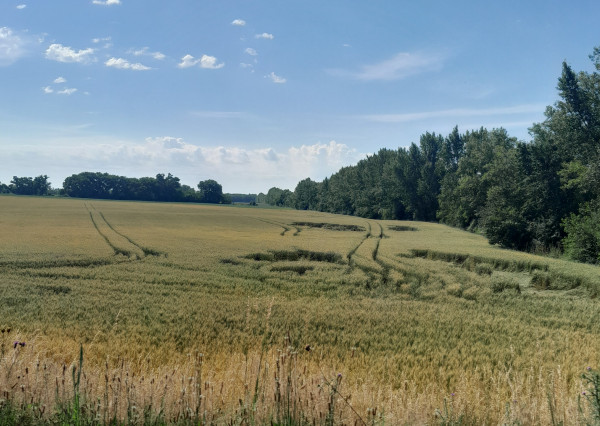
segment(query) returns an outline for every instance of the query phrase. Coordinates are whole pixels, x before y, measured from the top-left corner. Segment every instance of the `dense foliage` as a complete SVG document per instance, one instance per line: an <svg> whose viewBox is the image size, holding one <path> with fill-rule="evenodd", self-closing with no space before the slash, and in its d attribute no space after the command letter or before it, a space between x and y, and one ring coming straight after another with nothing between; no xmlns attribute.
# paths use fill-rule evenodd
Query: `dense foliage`
<svg viewBox="0 0 600 426"><path fill-rule="evenodd" d="M123 200L186 202L227 203L229 199L223 194L221 185L213 180L202 181L198 184L199 192L186 185L182 185L179 178L172 175L157 174L155 178L149 177L131 178L103 173L84 172L67 177L63 184L63 191L65 195L72 197Z"/></svg>
<svg viewBox="0 0 600 426"><path fill-rule="evenodd" d="M41 175L34 178L30 177L20 177L14 176L9 185L0 183L0 193L11 193L19 195L46 195L50 194L51 190L47 175Z"/></svg>
<svg viewBox="0 0 600 426"><path fill-rule="evenodd" d="M600 214L600 72L600 48L596 48L590 57L597 71L575 73L567 63L563 63L558 85L560 100L546 109L544 121L531 126L532 142L525 143L509 136L504 129L479 129L461 134L457 127L446 137L433 133L423 133L418 144L396 150L383 149L353 166L343 168L320 183L307 178L299 183L293 192L272 187L259 201L274 205L347 214L376 219L404 219L442 222L453 226L483 233L491 242L505 247L522 250L545 251L563 248L572 259L593 263L600 263L600 232L598 221Z"/></svg>

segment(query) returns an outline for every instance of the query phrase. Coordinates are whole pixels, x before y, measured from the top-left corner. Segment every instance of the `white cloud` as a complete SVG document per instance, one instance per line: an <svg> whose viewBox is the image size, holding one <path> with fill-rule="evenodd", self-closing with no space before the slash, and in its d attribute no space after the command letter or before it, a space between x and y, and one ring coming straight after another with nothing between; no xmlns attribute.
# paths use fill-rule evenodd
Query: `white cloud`
<svg viewBox="0 0 600 426"><path fill-rule="evenodd" d="M53 82L56 84L58 84L65 83L67 81L64 77L60 76L61 77L57 77Z"/></svg>
<svg viewBox="0 0 600 426"><path fill-rule="evenodd" d="M17 35L8 27L0 27L0 66L5 66L10 65L16 61L25 54L25 41Z"/></svg>
<svg viewBox="0 0 600 426"><path fill-rule="evenodd" d="M332 74L351 77L356 79L369 81L374 80L396 80L405 78L409 76L424 72L436 71L442 68L445 55L439 54L428 54L420 52L415 53L401 52L388 59L378 63L369 65L365 65L358 71L334 70L329 70Z"/></svg>
<svg viewBox="0 0 600 426"><path fill-rule="evenodd" d="M246 54L253 56L257 56L258 54L256 50L252 48L246 48L245 51Z"/></svg>
<svg viewBox="0 0 600 426"><path fill-rule="evenodd" d="M55 93L65 95L70 95L76 92L77 92L78 89L74 88L67 88L60 90Z"/></svg>
<svg viewBox="0 0 600 426"><path fill-rule="evenodd" d="M94 60L93 56L92 56L95 50L90 48L79 50L75 50L70 47L64 46L61 44L51 44L46 51L45 56L48 59L60 62L71 63L87 63Z"/></svg>
<svg viewBox="0 0 600 426"><path fill-rule="evenodd" d="M166 55L158 51L154 52L150 52L148 47L143 47L142 49L136 50L130 50L129 53L131 53L135 56L150 56L155 59L158 60L162 60L166 58Z"/></svg>
<svg viewBox="0 0 600 426"><path fill-rule="evenodd" d="M267 39L271 40L274 39L274 36L275 35L264 32L266 33L258 34L257 35L256 33L255 38L260 39Z"/></svg>
<svg viewBox="0 0 600 426"><path fill-rule="evenodd" d="M371 121L389 123L398 123L419 121L442 118L459 118L470 117L515 115L526 114L537 114L547 108L541 104L525 104L508 107L488 108L472 109L468 108L460 109L461 108L443 110L395 114L377 114L360 116L362 118Z"/></svg>
<svg viewBox="0 0 600 426"><path fill-rule="evenodd" d="M96 44L102 42L106 42L111 41L111 37L109 36L110 37L96 38L92 39L92 42Z"/></svg>
<svg viewBox="0 0 600 426"><path fill-rule="evenodd" d="M71 95L76 92L79 90L75 88L64 88L60 90L56 90L52 87L51 86L47 86L42 88L45 94L50 94L67 95ZM62 79L65 81L60 81L61 78L60 78L55 80L55 84L58 80L58 83L62 83L66 81L66 80Z"/></svg>
<svg viewBox="0 0 600 426"><path fill-rule="evenodd" d="M19 4L21 5L17 5L16 8L20 10L24 9L28 6L25 4Z"/></svg>
<svg viewBox="0 0 600 426"><path fill-rule="evenodd" d="M203 55L200 61L200 64L201 68L214 69L218 69L223 67L224 63L217 64L217 58L213 56Z"/></svg>
<svg viewBox="0 0 600 426"><path fill-rule="evenodd" d="M206 176L217 180L231 191L242 190L246 192L266 192L270 187L275 186L293 189L299 181L309 176L313 179L320 180L338 171L341 167L354 164L365 156L346 145L335 141L287 148L279 152L270 147L250 149L241 147L203 146L190 143L180 138L164 137L146 138L145 143L119 147L107 160L121 162L128 165L137 162L154 165L156 170L167 168L177 176L184 177L191 174L199 182L198 170L201 169Z"/></svg>
<svg viewBox="0 0 600 426"><path fill-rule="evenodd" d="M238 26L245 26L247 22L241 19L236 19L231 22L231 25Z"/></svg>
<svg viewBox="0 0 600 426"><path fill-rule="evenodd" d="M189 54L186 54L178 65L179 68L188 68L193 66L198 65L202 68L209 69L219 69L224 67L225 63L217 63L217 58L213 56L205 55L198 59L193 56Z"/></svg>
<svg viewBox="0 0 600 426"><path fill-rule="evenodd" d="M248 148L241 146L210 146L194 143L173 136L151 137L138 142L90 137L80 134L81 126L77 130L69 129L70 137L48 138L43 145L17 143L13 145L0 143L0 156L11 164L18 164L23 173L33 173L45 164L45 171L58 186L70 174L93 170L134 177L149 176L169 172L182 179L182 183L194 186L201 180L210 178L218 181L226 192L265 192L274 186L293 190L298 182L307 177L320 181L345 166L355 164L365 156L342 143L334 141L296 146L278 149L267 145L259 148Z"/></svg>
<svg viewBox="0 0 600 426"><path fill-rule="evenodd" d="M178 65L179 68L188 68L193 66L197 64L199 62L191 55L187 54L183 57L182 57L181 61Z"/></svg>
<svg viewBox="0 0 600 426"><path fill-rule="evenodd" d="M120 5L122 1L118 0L93 0L92 3L98 5L110 6L113 5Z"/></svg>
<svg viewBox="0 0 600 426"><path fill-rule="evenodd" d="M119 69L124 69L138 71L150 70L151 68L140 63L131 63L125 59L112 57L104 63L108 67L113 67Z"/></svg>
<svg viewBox="0 0 600 426"><path fill-rule="evenodd" d="M282 84L287 82L286 78L284 78L275 74L276 73L272 72L271 73L265 76L265 77L270 79L273 83Z"/></svg>

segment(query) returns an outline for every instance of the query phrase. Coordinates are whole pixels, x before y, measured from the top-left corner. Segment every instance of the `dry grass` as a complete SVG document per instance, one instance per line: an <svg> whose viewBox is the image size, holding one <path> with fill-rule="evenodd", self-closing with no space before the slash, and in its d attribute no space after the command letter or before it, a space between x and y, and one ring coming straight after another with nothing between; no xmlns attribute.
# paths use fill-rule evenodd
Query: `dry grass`
<svg viewBox="0 0 600 426"><path fill-rule="evenodd" d="M3 334L0 368L0 399L35 405L48 416L58 402L73 400L72 367L78 365L79 346L83 345L84 363L80 388L86 410L101 419L142 420L159 416L170 422L193 417L199 409L207 423L275 422L305 416L308 423L363 424L407 424L441 422L547 424L559 420L569 424L581 421L577 400L583 389L580 377L586 367L599 364L600 311L594 297L600 287L599 268L493 248L482 237L435 224L369 220L320 213L212 206L0 197L0 328L12 330ZM414 232L397 232L398 227L417 228ZM28 343L13 349L13 341ZM304 224L332 224L317 227Z"/></svg>

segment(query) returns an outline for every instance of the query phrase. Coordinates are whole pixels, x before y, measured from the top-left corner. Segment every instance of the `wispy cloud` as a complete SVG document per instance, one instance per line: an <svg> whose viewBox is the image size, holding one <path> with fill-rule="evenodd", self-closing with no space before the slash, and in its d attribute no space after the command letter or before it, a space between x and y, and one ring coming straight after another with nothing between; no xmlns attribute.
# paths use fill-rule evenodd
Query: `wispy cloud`
<svg viewBox="0 0 600 426"><path fill-rule="evenodd" d="M246 25L246 21L242 19L236 19L231 22L231 25L238 26L244 26Z"/></svg>
<svg viewBox="0 0 600 426"><path fill-rule="evenodd" d="M255 38L260 39L267 39L271 40L274 39L274 35L269 33L263 32L265 33L260 34L256 34L255 37Z"/></svg>
<svg viewBox="0 0 600 426"><path fill-rule="evenodd" d="M256 50L252 48L246 48L245 51L245 53L251 56L257 56L258 54Z"/></svg>
<svg viewBox="0 0 600 426"><path fill-rule="evenodd" d="M116 5L120 5L122 1L118 0L93 0L92 3L96 5L102 5L107 6Z"/></svg>
<svg viewBox="0 0 600 426"><path fill-rule="evenodd" d="M270 79L273 83L281 84L286 83L287 79L277 75L273 72L271 72L271 73L265 76L265 77Z"/></svg>
<svg viewBox="0 0 600 426"><path fill-rule="evenodd" d="M245 117L249 114L243 112L235 111L193 111L190 113L194 116L202 118L216 118L220 119L241 118Z"/></svg>
<svg viewBox="0 0 600 426"><path fill-rule="evenodd" d="M46 94L69 95L68 96L78 91L78 89L76 88L72 88L64 87L59 89L51 86L47 86L42 88L43 92ZM62 77L58 77L52 82L55 84L61 84L66 83L66 79Z"/></svg>
<svg viewBox="0 0 600 426"><path fill-rule="evenodd" d="M78 89L74 88L65 88L63 89L56 92L56 93L60 95L70 95L78 91Z"/></svg>
<svg viewBox="0 0 600 426"><path fill-rule="evenodd" d="M45 53L46 58L55 61L67 63L88 63L94 60L93 54L96 51L92 48L76 50L61 44L51 44L48 48Z"/></svg>
<svg viewBox="0 0 600 426"><path fill-rule="evenodd" d="M102 48L106 49L110 49L108 48L112 47L112 43L110 42L112 38L109 35L108 37L94 38L93 37L92 41L94 44L98 44L104 42Z"/></svg>
<svg viewBox="0 0 600 426"><path fill-rule="evenodd" d="M5 66L10 65L15 62L25 54L25 45L26 43L23 39L13 32L13 30L7 27L0 27L0 66Z"/></svg>
<svg viewBox="0 0 600 426"><path fill-rule="evenodd" d="M389 81L402 79L420 73L440 70L447 55L436 53L428 53L418 52L414 53L400 52L388 59L374 64L364 65L357 71L341 70L328 70L331 74L349 77L365 81L380 80Z"/></svg>
<svg viewBox="0 0 600 426"><path fill-rule="evenodd" d="M20 10L27 8L26 7L28 6L25 4L20 4L15 7Z"/></svg>
<svg viewBox="0 0 600 426"><path fill-rule="evenodd" d="M187 68L192 67L197 65L201 68L208 69L219 69L224 67L225 63L219 63L216 57L203 54L201 58L196 58L189 54L188 54L181 58L181 61L178 65L179 68Z"/></svg>
<svg viewBox="0 0 600 426"><path fill-rule="evenodd" d="M399 123L419 121L440 118L459 118L489 116L499 116L529 114L536 114L545 109L545 105L539 104L525 104L508 107L489 108L473 109L469 108L459 109L461 108L410 113L392 114L376 114L359 116L362 118L369 121L389 123Z"/></svg>
<svg viewBox="0 0 600 426"><path fill-rule="evenodd" d="M131 63L125 59L112 57L104 63L108 67L113 67L119 69L123 69L137 71L141 71L150 70L151 68L140 63Z"/></svg>
<svg viewBox="0 0 600 426"><path fill-rule="evenodd" d="M158 51L154 52L149 51L149 47L144 47L141 49L136 50L132 50L128 51L135 56L149 56L157 60L162 60L166 58L166 55Z"/></svg>

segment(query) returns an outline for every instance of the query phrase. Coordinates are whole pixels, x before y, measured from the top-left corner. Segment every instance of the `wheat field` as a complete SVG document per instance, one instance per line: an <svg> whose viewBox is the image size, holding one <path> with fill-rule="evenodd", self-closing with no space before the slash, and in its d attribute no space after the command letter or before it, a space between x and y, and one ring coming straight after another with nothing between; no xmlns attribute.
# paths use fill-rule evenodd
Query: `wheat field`
<svg viewBox="0 0 600 426"><path fill-rule="evenodd" d="M584 423L591 417L584 372L597 367L600 356L600 268L495 248L478 235L431 223L373 220L314 212L235 206L219 206L0 196L0 406L17 408L30 421L52 421L65 415L92 423L301 424L519 424Z"/></svg>

